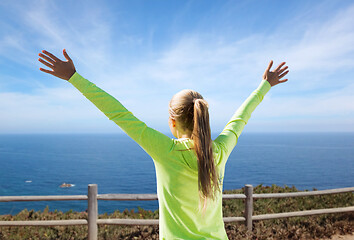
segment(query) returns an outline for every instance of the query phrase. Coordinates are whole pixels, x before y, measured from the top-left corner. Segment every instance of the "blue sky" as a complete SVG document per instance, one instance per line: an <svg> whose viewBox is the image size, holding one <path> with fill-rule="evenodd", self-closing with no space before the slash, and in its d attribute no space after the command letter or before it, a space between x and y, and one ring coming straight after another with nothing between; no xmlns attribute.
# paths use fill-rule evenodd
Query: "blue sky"
<svg viewBox="0 0 354 240"><path fill-rule="evenodd" d="M273 87L255 111L244 132L354 132L354 1L201 1L53 1L45 0L19 1L1 0L0 7L0 133L121 133L120 129L100 112L69 83L39 71L38 54L43 48L63 58L61 49L66 48L79 73L105 90L118 99L138 117L149 125L163 132L168 132L168 103L171 97L181 89L188 88L199 91L209 103L212 132L220 132L233 113L259 84L269 60L273 59L276 65L285 60L290 70L288 82Z"/></svg>

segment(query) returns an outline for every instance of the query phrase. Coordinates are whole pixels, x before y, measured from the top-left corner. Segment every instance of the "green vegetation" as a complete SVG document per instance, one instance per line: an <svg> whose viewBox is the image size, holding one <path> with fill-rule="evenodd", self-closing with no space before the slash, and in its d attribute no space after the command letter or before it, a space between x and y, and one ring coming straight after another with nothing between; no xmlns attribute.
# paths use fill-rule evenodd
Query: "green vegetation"
<svg viewBox="0 0 354 240"><path fill-rule="evenodd" d="M225 227L230 239L311 239L328 238L336 233L343 234L352 234L354 227L354 212L342 214L328 214L315 216L259 221L254 221L254 227L252 232L247 232L246 228L243 223L226 224ZM275 199L262 199L254 200L254 215L295 211L330 208L354 206L354 193L345 193L341 194L318 196ZM0 227L0 239L87 239L87 226L58 226L56 227ZM99 225L99 239L158 239L158 226L127 226ZM48 208L38 212L25 210L16 215L4 215L0 216L0 221L31 220L50 220L73 219L87 219L87 213L69 211L65 213L59 211L49 212ZM158 211L149 211L139 208L137 212L133 210L116 211L111 214L105 214L99 215L99 219L106 218L124 218L147 219L158 219ZM244 204L242 200L223 200L223 213L225 217L234 216L243 216ZM254 188L254 193L267 193L296 192L298 191L295 187L263 186L261 185ZM223 193L243 193L242 189L238 190L226 191Z"/></svg>

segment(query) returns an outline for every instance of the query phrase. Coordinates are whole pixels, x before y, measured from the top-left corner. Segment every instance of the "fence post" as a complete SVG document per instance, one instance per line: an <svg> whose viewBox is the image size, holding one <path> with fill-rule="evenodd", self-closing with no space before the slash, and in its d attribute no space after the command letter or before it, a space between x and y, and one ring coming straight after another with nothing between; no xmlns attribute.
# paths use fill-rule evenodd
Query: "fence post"
<svg viewBox="0 0 354 240"><path fill-rule="evenodd" d="M98 231L97 222L98 214L97 195L97 184L89 184L88 187L88 240L97 240Z"/></svg>
<svg viewBox="0 0 354 240"><path fill-rule="evenodd" d="M245 212L244 214L245 218L245 222L246 226L249 231L252 231L252 224L253 206L253 186L251 185L245 185L245 193L246 197L245 204Z"/></svg>

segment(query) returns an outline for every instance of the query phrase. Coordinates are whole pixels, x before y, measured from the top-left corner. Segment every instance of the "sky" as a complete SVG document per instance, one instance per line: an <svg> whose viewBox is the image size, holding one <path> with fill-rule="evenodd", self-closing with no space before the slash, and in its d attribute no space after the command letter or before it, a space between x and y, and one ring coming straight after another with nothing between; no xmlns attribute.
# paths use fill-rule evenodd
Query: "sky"
<svg viewBox="0 0 354 240"><path fill-rule="evenodd" d="M354 132L354 2L349 0L313 1L306 0L272 1L210 1L206 0L192 1L134 0L128 1L38 0L24 1L0 0L0 134L43 133L120 133L123 132L68 82L39 71L38 53L44 49L64 59L61 51L65 48L73 60L78 73L115 97L136 116L150 126L162 132L168 133L168 102L175 93L186 88L199 91L209 103L212 132L220 132L233 114L242 103L261 82L263 73L271 59L277 65L284 60L289 67L288 82L272 87L255 111L245 128L244 132Z"/></svg>

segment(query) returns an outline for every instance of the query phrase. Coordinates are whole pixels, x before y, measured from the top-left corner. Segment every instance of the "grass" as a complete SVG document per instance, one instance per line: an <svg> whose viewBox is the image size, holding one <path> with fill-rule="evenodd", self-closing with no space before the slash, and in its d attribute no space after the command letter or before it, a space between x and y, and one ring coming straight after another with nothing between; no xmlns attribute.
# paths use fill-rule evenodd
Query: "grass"
<svg viewBox="0 0 354 240"><path fill-rule="evenodd" d="M230 239L311 239L328 238L336 234L352 234L354 227L354 212L349 213L337 214L328 214L306 217L295 217L291 218L260 221L254 221L253 232L248 232L243 223L225 224L225 228ZM271 199L262 199L254 200L254 215L328 208L332 208L354 206L354 193L343 193L330 195L289 198ZM87 226L57 226L55 227L0 227L0 239L87 239ZM125 226L99 225L98 232L98 239L158 239L158 226ZM42 211L34 211L25 209L16 215L0 215L0 221L31 220L50 220L73 219L87 219L87 213L69 211L64 213L59 211L50 212L48 207ZM124 218L147 219L158 219L158 210L154 211L146 210L138 207L138 211L131 210L117 211L111 214L101 214L98 218ZM243 216L244 204L243 200L223 200L223 214L225 217L234 216ZM254 188L254 193L270 193L295 192L299 191L295 187L265 186L260 185ZM224 193L243 193L243 189L238 190L224 191Z"/></svg>

